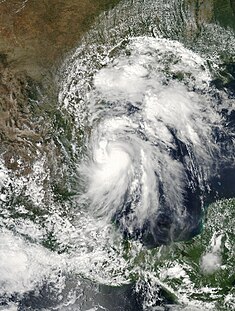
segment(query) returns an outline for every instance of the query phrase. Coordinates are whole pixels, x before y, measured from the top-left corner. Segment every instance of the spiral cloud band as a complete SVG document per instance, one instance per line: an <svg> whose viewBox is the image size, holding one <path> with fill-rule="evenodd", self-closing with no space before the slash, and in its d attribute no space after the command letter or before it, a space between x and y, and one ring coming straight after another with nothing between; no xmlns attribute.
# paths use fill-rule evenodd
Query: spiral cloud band
<svg viewBox="0 0 235 311"><path fill-rule="evenodd" d="M210 192L209 181L219 174L219 167L224 161L225 156L215 133L223 131L222 107L217 103L215 94L209 88L211 77L206 64L201 57L185 48L180 43L165 39L145 37L135 37L122 42L121 47L111 51L98 69L89 74L86 83L78 81L78 75L85 75L90 68L83 66L77 61L68 83L69 90L63 100L65 108L76 114L78 127L90 129L85 139L87 146L86 156L79 166L79 172L84 182L84 192L80 198L81 203L85 200L91 213L108 221L113 221L127 237L139 238L148 246L154 246L180 239L188 238L199 232L204 203ZM80 94L79 101L73 93L74 81L76 79L76 91Z"/></svg>

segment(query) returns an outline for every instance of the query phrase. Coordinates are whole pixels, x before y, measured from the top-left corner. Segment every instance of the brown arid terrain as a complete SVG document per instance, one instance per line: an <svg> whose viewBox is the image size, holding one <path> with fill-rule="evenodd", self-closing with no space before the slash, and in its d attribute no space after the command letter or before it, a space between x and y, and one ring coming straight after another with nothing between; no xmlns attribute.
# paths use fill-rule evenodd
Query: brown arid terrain
<svg viewBox="0 0 235 311"><path fill-rule="evenodd" d="M36 157L40 157L44 152L48 153L48 145L52 144L50 122L47 122L48 114L46 102L53 101L46 96L51 88L53 72L61 61L66 53L75 47L82 35L90 26L98 13L118 1L102 0L85 0L81 1L71 0L0 0L0 7L0 154L7 168L14 171L18 174L27 174L31 172L31 166ZM42 97L42 88L44 93Z"/></svg>
<svg viewBox="0 0 235 311"><path fill-rule="evenodd" d="M71 50L75 45L83 33L87 30L94 20L95 16L100 12L116 2L118 0L85 0L81 1L71 0L44 0L40 1L34 0L0 0L0 52L8 55L8 61L12 63L19 69L26 70L29 75L33 78L39 78L48 70L48 66L55 65L57 60L62 58L64 53Z"/></svg>
<svg viewBox="0 0 235 311"><path fill-rule="evenodd" d="M19 72L15 69L10 68L8 63L6 54L0 54L0 69L1 73L0 78L0 91L1 95L0 106L0 135L1 145L0 149L8 168L13 169L19 169L20 158L24 159L27 163L30 159L32 147L36 142L40 140L40 131L32 121L29 106L30 108L30 93L33 86L33 80L23 72Z"/></svg>
<svg viewBox="0 0 235 311"><path fill-rule="evenodd" d="M9 0L0 0L0 154L8 169L15 170L20 174L27 174L35 157L40 155L40 148L45 148L49 143L52 132L48 112L52 107L53 96L48 96L55 90L53 86L53 77L54 73L63 60L66 54L78 44L80 38L89 28L97 15L102 11L116 4L119 0ZM221 6L226 21L230 22L228 16L235 16L231 12L235 11L235 1L205 0L183 0L182 7L191 14L191 21L185 29L186 35L190 36L198 31L203 23L213 21L216 17L221 15L217 7Z"/></svg>

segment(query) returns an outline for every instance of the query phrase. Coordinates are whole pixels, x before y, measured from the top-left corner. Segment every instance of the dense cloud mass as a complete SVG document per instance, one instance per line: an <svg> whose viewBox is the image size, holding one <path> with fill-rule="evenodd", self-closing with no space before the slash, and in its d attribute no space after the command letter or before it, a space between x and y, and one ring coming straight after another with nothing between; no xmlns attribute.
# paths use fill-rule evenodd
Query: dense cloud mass
<svg viewBox="0 0 235 311"><path fill-rule="evenodd" d="M4 27L3 40L13 38L17 49L13 48L14 59L20 56L16 64L0 53L0 88L3 92L0 107L0 137L3 141L0 148L0 309L11 311L51 310L72 311L131 311L234 310L234 240L235 198L235 186L234 138L235 128L234 89L235 73L235 37L232 29L222 27L224 18L217 18L219 10L225 18L234 15L232 10L228 11L230 1L167 0L97 0L97 6L91 1L27 1L15 0L13 12L9 10L12 1L0 1L5 13L0 26L6 22L12 25L10 33ZM107 2L114 5L98 17L86 33L94 12ZM44 75L42 68L56 65L61 53L66 57L58 71ZM43 75L42 85L25 74L17 74L22 65L27 69L27 73L35 77ZM65 55L79 38L76 49ZM32 37L32 48L28 46L28 34ZM20 12L14 9L20 5Z"/></svg>
<svg viewBox="0 0 235 311"><path fill-rule="evenodd" d="M126 41L113 58L108 59L101 69L90 74L91 78L87 80L85 87L77 80L81 95L86 87L88 90L76 107L79 117L78 126L91 128L86 140L87 144L86 159L80 165L79 170L84 180L85 193L79 200L86 201L89 209L95 215L117 223L125 235L140 238L147 246L153 246L179 239L187 238L199 232L203 206L213 189L209 189L210 181L219 174L220 167L230 162L229 155L222 152L223 147L216 134L224 131L224 124L221 110L225 108L216 101L216 91L210 87L211 77L206 63L201 57L187 49L177 42L164 39L145 37L136 37ZM72 75L72 82L76 81L77 75L86 70L78 62ZM224 136L232 148L231 132L227 131Z"/></svg>

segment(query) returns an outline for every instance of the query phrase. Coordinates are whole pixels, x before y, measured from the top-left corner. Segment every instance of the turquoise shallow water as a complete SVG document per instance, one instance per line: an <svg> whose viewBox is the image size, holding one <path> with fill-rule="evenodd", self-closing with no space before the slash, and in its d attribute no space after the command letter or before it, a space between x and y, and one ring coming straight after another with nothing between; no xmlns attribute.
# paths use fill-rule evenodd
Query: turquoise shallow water
<svg viewBox="0 0 235 311"><path fill-rule="evenodd" d="M234 195L233 179L234 159L234 31L212 20L198 23L198 13L181 1L150 1L123 1L112 10L100 16L93 27L65 60L57 78L59 91L56 111L49 120L53 135L50 151L41 151L38 141L38 156L33 163L32 172L26 176L18 175L4 166L4 161L0 162L1 211L0 264L0 310L185 310L234 310L234 199L221 200L207 206L211 199ZM190 182L184 175L185 171L194 176L201 193L212 193L203 206L202 231L192 239L148 249L130 233L144 224L150 215L155 217L155 210L168 202L169 209L180 228L183 215L185 181ZM129 198L134 216L114 221L115 212L123 203L123 193ZM226 165L226 177L221 173L223 184L215 178L215 193L209 192L210 178L221 165ZM172 133L188 151L178 156L172 138ZM127 222L129 232L125 237L121 229Z"/></svg>

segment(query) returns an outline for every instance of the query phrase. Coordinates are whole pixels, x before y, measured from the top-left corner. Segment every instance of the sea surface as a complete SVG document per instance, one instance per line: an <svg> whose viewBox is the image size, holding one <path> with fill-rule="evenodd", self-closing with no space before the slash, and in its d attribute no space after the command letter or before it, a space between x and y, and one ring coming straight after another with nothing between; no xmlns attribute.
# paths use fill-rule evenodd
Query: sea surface
<svg viewBox="0 0 235 311"><path fill-rule="evenodd" d="M43 310L88 311L157 311L205 311L230 311L235 309L235 157L235 5L233 1L153 0L122 0L95 17L77 41L75 48L67 49L53 70L53 74L39 83L34 75L24 83L31 86L23 99L28 97L28 124L24 118L18 130L1 136L0 179L0 310L19 311Z"/></svg>

